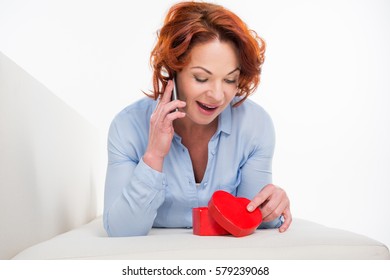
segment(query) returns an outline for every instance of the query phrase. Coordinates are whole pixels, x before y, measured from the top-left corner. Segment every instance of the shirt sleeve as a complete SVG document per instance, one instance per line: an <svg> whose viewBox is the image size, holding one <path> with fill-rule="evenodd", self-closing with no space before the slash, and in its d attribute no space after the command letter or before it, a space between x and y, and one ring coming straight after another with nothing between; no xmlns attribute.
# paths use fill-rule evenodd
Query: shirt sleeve
<svg viewBox="0 0 390 280"><path fill-rule="evenodd" d="M241 168L241 181L237 191L237 196L253 199L258 192L268 184L272 183L272 161L275 144L275 133L272 120L268 114L264 110L261 119L255 122L257 124L257 128L251 127L247 135L251 148L249 155ZM260 226L260 228L279 228L282 224L282 216L270 222L263 222Z"/></svg>
<svg viewBox="0 0 390 280"><path fill-rule="evenodd" d="M131 124L119 116L117 116L112 123L109 130L107 147L108 151L108 162L105 186L105 195L103 219L105 228L109 236L127 236L146 235L152 227L158 209L164 201L166 184L166 180L164 174L154 170L144 163L142 159L143 154L138 144L143 140L136 127L131 127Z"/></svg>

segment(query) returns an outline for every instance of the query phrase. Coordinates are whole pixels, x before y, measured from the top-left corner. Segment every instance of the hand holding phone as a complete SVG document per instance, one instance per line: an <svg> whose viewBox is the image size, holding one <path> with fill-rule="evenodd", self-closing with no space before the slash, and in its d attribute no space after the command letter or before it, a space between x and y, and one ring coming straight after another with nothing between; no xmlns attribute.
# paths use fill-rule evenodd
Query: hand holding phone
<svg viewBox="0 0 390 280"><path fill-rule="evenodd" d="M184 118L187 114L183 111L181 111L177 108L183 108L187 105L184 101L178 100L178 93L174 78L172 81L168 81L169 87L167 85L164 90L164 93L158 101L158 104L150 118L148 145L143 158L145 163L154 170L162 172L163 168L164 157L168 154L175 132L173 122L178 119ZM167 111L168 108L173 111Z"/></svg>

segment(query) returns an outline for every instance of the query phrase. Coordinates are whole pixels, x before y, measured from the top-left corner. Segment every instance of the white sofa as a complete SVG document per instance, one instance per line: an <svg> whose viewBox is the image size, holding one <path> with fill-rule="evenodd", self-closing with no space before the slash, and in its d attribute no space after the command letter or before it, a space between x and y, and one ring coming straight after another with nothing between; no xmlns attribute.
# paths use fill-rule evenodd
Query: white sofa
<svg viewBox="0 0 390 280"><path fill-rule="evenodd" d="M109 238L104 231L100 217L87 224L31 247L19 253L13 259L148 259L201 260L206 258L219 260L226 259L244 260L251 259L390 259L389 250L382 244L364 236L341 230L326 227L306 220L296 219L289 230L282 234L275 230L257 230L254 234L244 237L238 238L230 236L198 236L192 234L192 229L153 229L148 236L120 238Z"/></svg>
<svg viewBox="0 0 390 280"><path fill-rule="evenodd" d="M0 224L0 259L205 259L390 259L389 249L382 243L358 234L328 227L301 219L295 219L290 229L282 235L276 230L258 230L252 235L240 238L229 236L214 237L193 235L191 229L153 229L148 236L120 238L108 238L103 228L101 216L97 216L97 191L96 176L97 134L94 128L58 98L9 59L0 53Z"/></svg>

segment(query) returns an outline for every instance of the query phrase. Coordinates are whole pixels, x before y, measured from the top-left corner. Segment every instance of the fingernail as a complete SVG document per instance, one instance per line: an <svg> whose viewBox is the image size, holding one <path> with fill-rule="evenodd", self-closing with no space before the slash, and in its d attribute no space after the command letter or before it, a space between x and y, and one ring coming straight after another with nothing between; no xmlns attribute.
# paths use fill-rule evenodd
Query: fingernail
<svg viewBox="0 0 390 280"><path fill-rule="evenodd" d="M248 211L251 212L254 210L254 206L252 205L248 205L247 208Z"/></svg>

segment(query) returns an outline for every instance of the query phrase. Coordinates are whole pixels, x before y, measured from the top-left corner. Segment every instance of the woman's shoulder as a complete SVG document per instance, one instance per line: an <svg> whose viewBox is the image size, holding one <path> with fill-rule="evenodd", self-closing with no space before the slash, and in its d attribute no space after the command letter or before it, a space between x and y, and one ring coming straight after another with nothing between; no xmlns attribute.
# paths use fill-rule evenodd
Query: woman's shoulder
<svg viewBox="0 0 390 280"><path fill-rule="evenodd" d="M116 114L113 120L113 122L124 121L132 122L133 121L140 121L147 120L151 117L150 116L154 110L156 105L156 101L152 99L147 97L144 97L127 106L120 111Z"/></svg>
<svg viewBox="0 0 390 280"><path fill-rule="evenodd" d="M153 112L157 102L150 98L144 97L127 106L117 113L111 122L109 130L109 134L115 134L122 135L123 138L130 138L136 135L143 135L147 133L149 128L150 117Z"/></svg>
<svg viewBox="0 0 390 280"><path fill-rule="evenodd" d="M147 97L143 97L143 98L137 100L131 104L130 104L121 110L117 115L131 115L138 111L146 112L151 111L153 111L156 105L157 104L155 100L152 99Z"/></svg>
<svg viewBox="0 0 390 280"><path fill-rule="evenodd" d="M272 119L268 112L260 105L252 100L248 99L241 104L237 107L232 107L232 131L241 137L241 138L251 142L252 143L261 143L267 141L273 142L274 136L274 127Z"/></svg>
<svg viewBox="0 0 390 280"><path fill-rule="evenodd" d="M250 99L246 99L242 104L237 107L233 107L232 110L233 115L233 119L239 119L240 122L244 121L247 122L251 123L253 125L258 125L262 123L272 123L272 120L270 115L261 105Z"/></svg>

